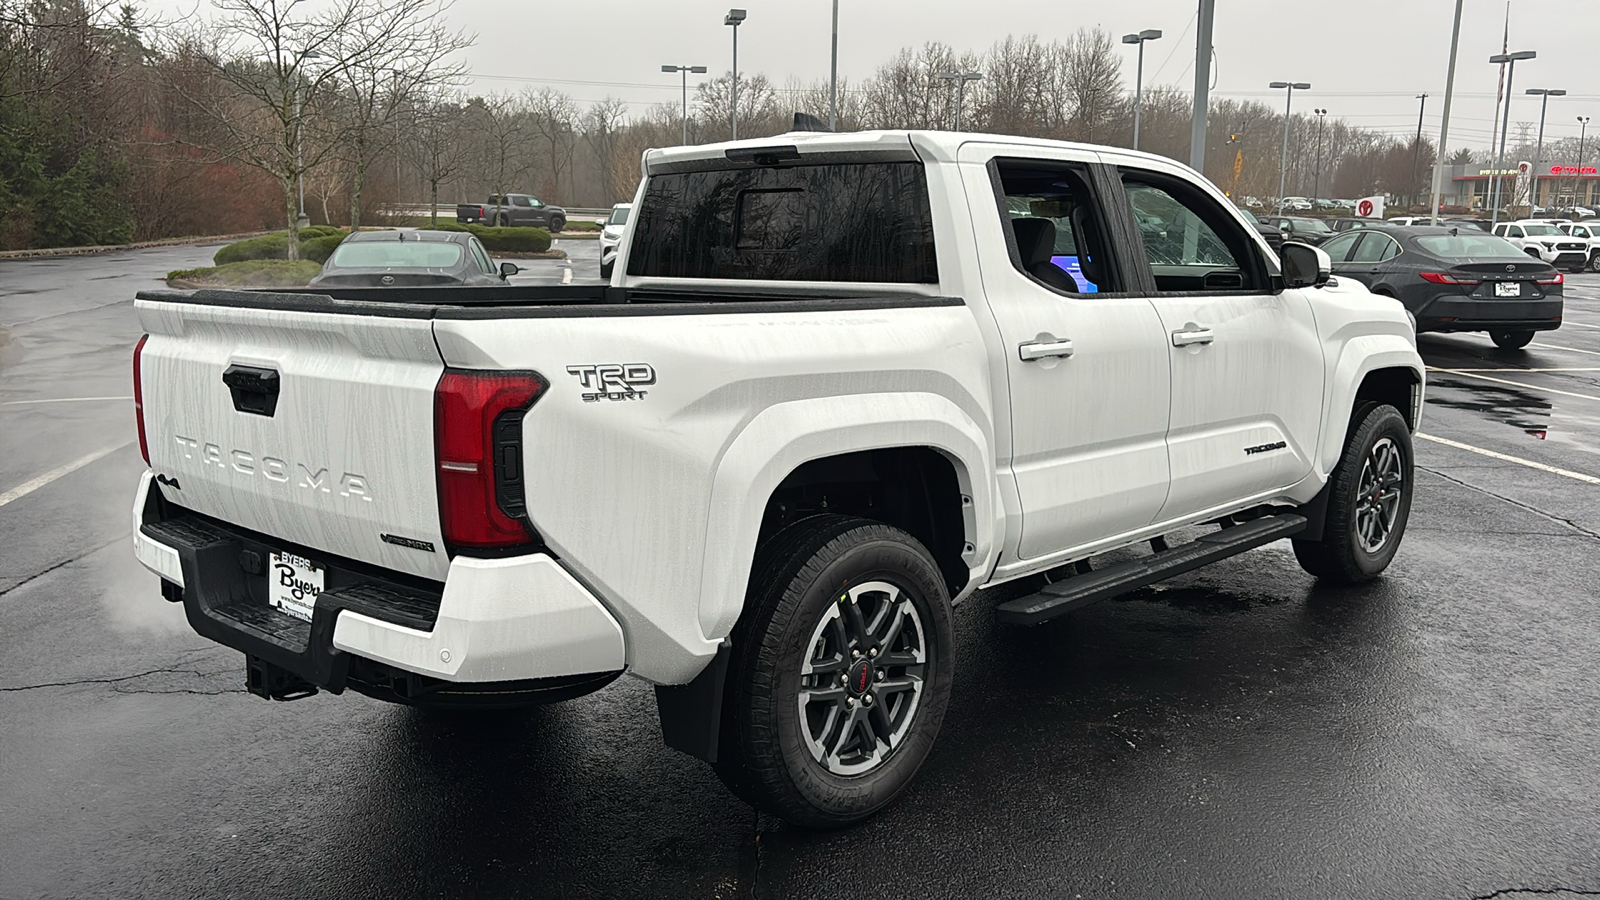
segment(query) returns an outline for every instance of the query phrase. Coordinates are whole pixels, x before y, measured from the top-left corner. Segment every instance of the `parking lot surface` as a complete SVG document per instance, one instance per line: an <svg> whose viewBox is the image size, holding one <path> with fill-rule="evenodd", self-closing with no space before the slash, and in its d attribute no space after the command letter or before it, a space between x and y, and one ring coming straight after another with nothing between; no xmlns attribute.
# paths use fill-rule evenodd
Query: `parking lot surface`
<svg viewBox="0 0 1600 900"><path fill-rule="evenodd" d="M168 270L203 264L215 248L179 247L0 265L0 897L184 896L1225 897L1469 898L1600 891L1600 602L1600 275L1568 276L1566 323L1522 352L1498 352L1483 335L1422 337L1430 372L1410 530L1387 576L1358 590L1318 588L1282 542L1029 630L996 625L987 593L958 608L956 690L938 745L906 796L877 818L844 833L808 833L756 814L728 794L705 765L662 747L651 689L629 678L584 699L516 714L443 715L390 706L352 694L273 704L245 694L242 657L196 636L131 555L129 505L139 471L128 372L138 330L130 299ZM595 242L568 240L568 261L522 261L521 283L597 281Z"/></svg>

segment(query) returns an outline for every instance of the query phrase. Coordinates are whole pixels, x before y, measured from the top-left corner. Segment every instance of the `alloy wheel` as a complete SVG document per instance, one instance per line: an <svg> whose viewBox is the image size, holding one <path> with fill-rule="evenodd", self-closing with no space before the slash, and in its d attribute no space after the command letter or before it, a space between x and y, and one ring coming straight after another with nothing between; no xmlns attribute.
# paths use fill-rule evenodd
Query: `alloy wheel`
<svg viewBox="0 0 1600 900"><path fill-rule="evenodd" d="M1385 437L1376 442L1366 455L1358 483L1354 522L1357 538L1366 553L1375 554L1381 550L1393 532L1400 510L1404 484L1404 466L1401 449L1392 438Z"/></svg>

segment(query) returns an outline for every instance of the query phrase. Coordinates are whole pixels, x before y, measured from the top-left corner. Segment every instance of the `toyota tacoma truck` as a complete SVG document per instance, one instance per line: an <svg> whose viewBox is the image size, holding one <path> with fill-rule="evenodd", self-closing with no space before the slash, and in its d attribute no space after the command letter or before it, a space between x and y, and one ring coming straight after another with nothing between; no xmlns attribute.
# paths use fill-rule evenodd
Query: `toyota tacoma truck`
<svg viewBox="0 0 1600 900"><path fill-rule="evenodd" d="M564 230L567 216L564 208L547 204L536 197L526 194L491 195L484 203L462 203L457 205L457 222L464 223L506 227L515 226L530 226L545 227L554 234Z"/></svg>
<svg viewBox="0 0 1600 900"><path fill-rule="evenodd" d="M665 744L707 760L738 797L797 824L839 827L873 814L899 794L929 754L948 707L954 675L952 605L987 602L1002 622L1025 627L1269 542L1288 538L1303 569L1333 584L1373 579L1392 561L1406 527L1425 370L1405 310L1350 280L1330 280L1326 254L1291 240L1276 254L1210 182L1169 159L1118 149L1010 137L905 131L806 135L650 151L610 285L141 292L134 389L144 473L133 509L135 551L199 634L244 653L248 690L278 700L349 690L410 705L501 706L573 699L626 674L653 684Z"/></svg>

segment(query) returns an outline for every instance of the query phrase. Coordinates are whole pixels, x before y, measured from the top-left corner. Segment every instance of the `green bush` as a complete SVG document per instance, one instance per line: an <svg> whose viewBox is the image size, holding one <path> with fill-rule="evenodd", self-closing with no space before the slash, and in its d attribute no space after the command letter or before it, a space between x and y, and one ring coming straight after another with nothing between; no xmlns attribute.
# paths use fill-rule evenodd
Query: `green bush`
<svg viewBox="0 0 1600 900"><path fill-rule="evenodd" d="M302 242L314 238L333 236L344 236L346 233L344 229L328 225L312 225L299 229L299 237Z"/></svg>
<svg viewBox="0 0 1600 900"><path fill-rule="evenodd" d="M489 252L543 252L549 249L551 242L550 233L543 228L523 227L476 227L471 230L482 242Z"/></svg>
<svg viewBox="0 0 1600 900"><path fill-rule="evenodd" d="M569 221L564 224L564 230L576 232L597 232L601 231L603 227L601 223L586 221Z"/></svg>
<svg viewBox="0 0 1600 900"><path fill-rule="evenodd" d="M341 243L345 236L341 231L334 234L315 237L301 242L299 246L299 254L301 259L319 264L326 262L337 246Z"/></svg>
<svg viewBox="0 0 1600 900"><path fill-rule="evenodd" d="M418 227L424 230L444 231L453 232L469 232L481 226L474 226L441 219L437 224L429 225L425 219Z"/></svg>
<svg viewBox="0 0 1600 900"><path fill-rule="evenodd" d="M214 267L170 271L167 276L168 281L179 280L223 287L293 287L304 286L321 272L321 264L307 260L290 261L278 259L259 259L224 264Z"/></svg>
<svg viewBox="0 0 1600 900"><path fill-rule="evenodd" d="M284 260L287 256L287 232L275 232L270 234L243 240L224 246L213 257L214 264L218 266L251 260ZM309 226L300 230L302 258L323 262L346 233L342 230L331 226ZM332 241L324 246L322 241ZM308 245L314 248L308 253Z"/></svg>

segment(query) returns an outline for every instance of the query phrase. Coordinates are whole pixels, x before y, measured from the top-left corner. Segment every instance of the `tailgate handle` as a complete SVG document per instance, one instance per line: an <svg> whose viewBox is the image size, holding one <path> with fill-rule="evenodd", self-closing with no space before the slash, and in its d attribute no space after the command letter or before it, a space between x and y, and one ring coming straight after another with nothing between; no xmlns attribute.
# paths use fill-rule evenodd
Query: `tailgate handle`
<svg viewBox="0 0 1600 900"><path fill-rule="evenodd" d="M274 415L280 389L280 380L278 371L267 368L232 364L223 372L222 381L230 389L235 409L240 412L270 417Z"/></svg>

